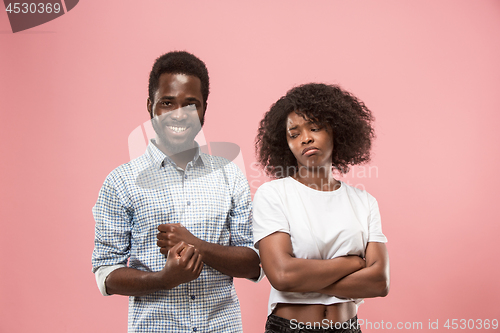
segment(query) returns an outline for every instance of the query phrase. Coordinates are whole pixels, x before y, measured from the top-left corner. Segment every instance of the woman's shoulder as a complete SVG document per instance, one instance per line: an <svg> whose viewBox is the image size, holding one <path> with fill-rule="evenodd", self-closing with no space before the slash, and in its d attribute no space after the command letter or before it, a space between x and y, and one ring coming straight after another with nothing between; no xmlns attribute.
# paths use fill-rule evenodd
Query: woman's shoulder
<svg viewBox="0 0 500 333"><path fill-rule="evenodd" d="M363 188L363 189L358 187L352 186L344 182L342 182L342 186L345 187L345 192L349 197L354 198L358 198L358 199L369 203L376 200L370 193Z"/></svg>
<svg viewBox="0 0 500 333"><path fill-rule="evenodd" d="M281 179L276 179L268 181L259 186L259 187L255 193L255 198L264 197L280 197L286 193L287 182L288 184L287 178L279 178Z"/></svg>
<svg viewBox="0 0 500 333"><path fill-rule="evenodd" d="M284 178L274 179L264 183L262 185L261 184L257 190L257 192L270 191L276 191L280 192L283 191L289 182L289 177Z"/></svg>

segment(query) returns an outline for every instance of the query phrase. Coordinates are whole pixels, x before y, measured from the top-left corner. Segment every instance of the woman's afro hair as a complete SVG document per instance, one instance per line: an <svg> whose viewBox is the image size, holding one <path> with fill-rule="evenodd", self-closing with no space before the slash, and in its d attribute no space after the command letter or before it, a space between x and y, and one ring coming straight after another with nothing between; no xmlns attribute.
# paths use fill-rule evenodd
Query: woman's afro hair
<svg viewBox="0 0 500 333"><path fill-rule="evenodd" d="M296 159L288 147L286 136L286 121L289 114L295 112L318 125L331 130L333 134L334 146L332 156L332 165L341 173L349 172L349 166L367 163L370 159L371 143L375 136L372 124L374 119L370 111L362 101L358 100L355 96L336 85L330 85L318 83L310 83L292 88L287 94L274 103L261 121L255 144L256 152L258 161L269 176L276 178L282 178L290 175L288 169L295 170L297 165Z"/></svg>

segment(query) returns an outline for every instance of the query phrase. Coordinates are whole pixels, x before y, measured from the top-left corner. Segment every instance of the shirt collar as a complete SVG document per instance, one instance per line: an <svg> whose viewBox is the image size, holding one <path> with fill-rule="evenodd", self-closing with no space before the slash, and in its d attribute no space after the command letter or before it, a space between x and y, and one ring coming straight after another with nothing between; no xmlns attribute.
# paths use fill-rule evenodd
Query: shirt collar
<svg viewBox="0 0 500 333"><path fill-rule="evenodd" d="M175 166L175 162L168 156L161 151L156 145L154 139L150 139L147 149L147 152L151 158L154 166L158 169L164 166L168 163L170 163ZM201 153L199 144L195 140L195 153L192 162L193 165L204 165L203 157Z"/></svg>

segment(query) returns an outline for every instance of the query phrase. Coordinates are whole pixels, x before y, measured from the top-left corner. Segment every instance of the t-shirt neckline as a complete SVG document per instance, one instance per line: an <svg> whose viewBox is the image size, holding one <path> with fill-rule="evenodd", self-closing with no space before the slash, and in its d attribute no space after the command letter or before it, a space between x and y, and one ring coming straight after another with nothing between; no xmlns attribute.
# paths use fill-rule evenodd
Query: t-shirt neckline
<svg viewBox="0 0 500 333"><path fill-rule="evenodd" d="M293 183L298 184L298 186L303 188L309 191L311 191L311 193L315 193L319 195L336 195L340 193L344 190L345 186L345 184L340 180L336 180L340 183L340 187L336 190L332 191L323 191L315 189L312 188L302 183L290 176L285 179L290 179Z"/></svg>

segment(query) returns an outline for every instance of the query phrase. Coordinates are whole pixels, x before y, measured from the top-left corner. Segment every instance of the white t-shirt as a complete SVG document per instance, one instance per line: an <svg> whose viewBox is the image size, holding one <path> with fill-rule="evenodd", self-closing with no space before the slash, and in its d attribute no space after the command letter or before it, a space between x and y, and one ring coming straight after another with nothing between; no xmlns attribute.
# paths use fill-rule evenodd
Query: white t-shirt
<svg viewBox="0 0 500 333"><path fill-rule="evenodd" d="M256 192L253 203L253 223L255 247L258 248L259 241L267 236L276 232L289 233L295 257L306 259L330 259L341 256L352 255L365 256L365 252L368 242L388 242L382 231L380 215L376 199L367 192L341 182L340 188L334 191L317 191L289 177L264 183ZM269 301L268 314L271 314L277 303L322 304L326 305L353 301L358 305L362 303L362 299L343 299L319 293L280 292L272 287Z"/></svg>

